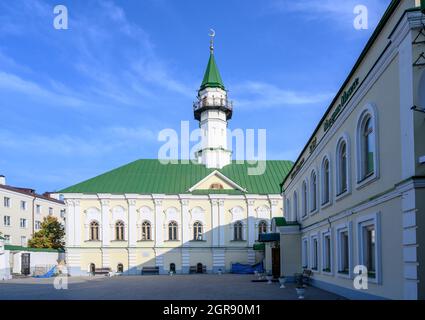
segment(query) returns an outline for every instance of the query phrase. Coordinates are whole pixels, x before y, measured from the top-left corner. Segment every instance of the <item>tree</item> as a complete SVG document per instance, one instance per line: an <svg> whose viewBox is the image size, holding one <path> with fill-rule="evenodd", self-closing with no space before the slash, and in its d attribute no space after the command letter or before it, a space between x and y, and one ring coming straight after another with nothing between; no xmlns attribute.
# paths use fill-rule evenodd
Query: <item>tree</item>
<svg viewBox="0 0 425 320"><path fill-rule="evenodd" d="M41 225L41 230L35 233L32 239L29 239L28 246L34 248L42 248L63 249L64 245L64 241L65 231L63 225L59 222L57 218L52 216L46 216Z"/></svg>

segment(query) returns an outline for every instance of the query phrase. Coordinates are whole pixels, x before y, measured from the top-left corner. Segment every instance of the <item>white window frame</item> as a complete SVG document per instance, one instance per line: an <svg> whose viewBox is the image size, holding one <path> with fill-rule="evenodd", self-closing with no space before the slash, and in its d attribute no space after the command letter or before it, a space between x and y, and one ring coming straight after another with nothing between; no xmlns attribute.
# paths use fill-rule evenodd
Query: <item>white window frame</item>
<svg viewBox="0 0 425 320"><path fill-rule="evenodd" d="M332 275L334 270L334 262L333 264L334 258L334 244L333 237L331 229L329 229L321 232L321 243L322 247L321 254L321 273L325 274ZM329 267L330 271L326 271L323 269L325 265L325 261L327 260L326 253L326 245L325 241L328 236L330 240L330 246L328 254L330 263Z"/></svg>
<svg viewBox="0 0 425 320"><path fill-rule="evenodd" d="M344 278L353 278L353 237L352 222L337 225L335 229L336 236L335 237L337 246L336 258L337 256L337 268L335 272L339 277ZM348 266L349 272L346 274L341 272L343 261L342 263L341 246L341 234L347 231L348 235Z"/></svg>
<svg viewBox="0 0 425 320"><path fill-rule="evenodd" d="M314 233L310 235L310 261L309 268L314 271L316 272L320 272L320 243L318 233ZM314 248L314 244L315 240L317 243L317 251L315 256ZM317 263L317 264L315 268L314 269L313 263L316 259Z"/></svg>
<svg viewBox="0 0 425 320"><path fill-rule="evenodd" d="M309 266L309 248L308 237L303 237L302 240L301 250L302 264L302 269L310 267Z"/></svg>
<svg viewBox="0 0 425 320"><path fill-rule="evenodd" d="M288 198L286 198L285 205L285 214L287 221L290 221L291 209L291 201L288 196Z"/></svg>
<svg viewBox="0 0 425 320"><path fill-rule="evenodd" d="M312 169L310 173L309 196L309 201L310 215L312 215L316 214L319 210L319 203L320 199L319 192L319 185L320 181L317 169ZM312 210L313 206L313 188L312 183L313 185L313 180L312 178L314 172L316 178L315 195L315 208L316 209Z"/></svg>
<svg viewBox="0 0 425 320"><path fill-rule="evenodd" d="M21 242L21 246L23 247L27 247L28 245L28 238L25 236L21 236L20 238ZM25 240L25 244L23 243Z"/></svg>
<svg viewBox="0 0 425 320"><path fill-rule="evenodd" d="M351 147L350 138L348 134L344 133L338 140L336 147L335 158L336 185L335 186L335 200L339 200L350 194L351 194ZM341 166L340 159L340 150L342 143L345 143L346 149L346 158L347 164L346 171L347 187L345 192L341 192L341 183L340 170Z"/></svg>
<svg viewBox="0 0 425 320"><path fill-rule="evenodd" d="M301 220L304 220L308 218L309 216L309 201L310 203L309 194L309 186L308 179L304 179L301 185ZM306 192L304 192L304 186L305 184L305 188Z"/></svg>
<svg viewBox="0 0 425 320"><path fill-rule="evenodd" d="M35 222L35 227L34 225L35 229L36 230L41 230L41 221L37 220Z"/></svg>
<svg viewBox="0 0 425 320"><path fill-rule="evenodd" d="M27 221L28 220L24 218L20 218L20 228L22 229L26 229L28 225Z"/></svg>
<svg viewBox="0 0 425 320"><path fill-rule="evenodd" d="M27 209L27 202L23 200L21 200L20 203L20 208L22 211L26 211Z"/></svg>
<svg viewBox="0 0 425 320"><path fill-rule="evenodd" d="M41 205L40 204L36 204L36 214L41 214L42 212Z"/></svg>
<svg viewBox="0 0 425 320"><path fill-rule="evenodd" d="M320 190L321 188L320 197L320 203L321 209L323 209L331 205L332 203L332 173L331 158L329 155L325 155L322 160L321 164L320 177ZM328 167L329 172L328 181L328 201L324 203L325 191L325 176L324 165L326 160L328 161L329 169Z"/></svg>
<svg viewBox="0 0 425 320"><path fill-rule="evenodd" d="M48 209L48 213L49 215L53 215L54 213L54 211L53 207L49 207Z"/></svg>
<svg viewBox="0 0 425 320"><path fill-rule="evenodd" d="M293 193L293 197L292 214L292 219L289 221L297 221L299 216L299 201L298 192L295 190Z"/></svg>
<svg viewBox="0 0 425 320"><path fill-rule="evenodd" d="M3 236L4 240L5 245L6 244L10 244L11 242L11 236L9 235L4 234Z"/></svg>
<svg viewBox="0 0 425 320"><path fill-rule="evenodd" d="M3 225L6 227L10 227L11 225L11 216L5 215L3 218ZM7 221L9 223L6 223L6 219Z"/></svg>
<svg viewBox="0 0 425 320"><path fill-rule="evenodd" d="M373 182L378 179L380 175L379 158L379 128L378 113L376 105L369 102L359 113L357 120L356 131L356 184L357 190ZM362 130L364 119L368 116L370 116L373 127L375 140L375 147L373 160L374 164L374 173L366 178L362 176L363 172L362 141Z"/></svg>
<svg viewBox="0 0 425 320"><path fill-rule="evenodd" d="M7 196L3 197L3 204L5 208L11 208L12 206L12 201L10 197L5 197Z"/></svg>
<svg viewBox="0 0 425 320"><path fill-rule="evenodd" d="M382 262L381 239L381 215L379 211L375 213L361 216L356 221L357 228L358 250L358 260L360 265L364 265L364 245L363 228L369 226L373 225L375 228L375 277L368 277L369 281L374 283L381 284L382 282Z"/></svg>

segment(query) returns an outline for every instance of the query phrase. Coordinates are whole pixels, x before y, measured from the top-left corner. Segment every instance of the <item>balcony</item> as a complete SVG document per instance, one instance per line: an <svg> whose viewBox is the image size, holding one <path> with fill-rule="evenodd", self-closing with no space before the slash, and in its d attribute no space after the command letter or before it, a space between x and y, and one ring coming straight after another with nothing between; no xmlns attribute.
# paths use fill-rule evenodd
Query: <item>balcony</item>
<svg viewBox="0 0 425 320"><path fill-rule="evenodd" d="M233 107L233 102L228 100L229 99L217 98L207 98L203 99L197 99L199 100L193 103L193 108L196 120L200 120L200 116L203 111L215 109L220 110L226 113L226 116L227 120L231 119L232 115Z"/></svg>

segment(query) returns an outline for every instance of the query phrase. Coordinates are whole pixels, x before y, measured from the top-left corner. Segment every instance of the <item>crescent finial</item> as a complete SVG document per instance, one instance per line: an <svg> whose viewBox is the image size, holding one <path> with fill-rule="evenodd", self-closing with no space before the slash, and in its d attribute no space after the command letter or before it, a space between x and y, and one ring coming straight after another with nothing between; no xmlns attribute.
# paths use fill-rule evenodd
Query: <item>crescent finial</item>
<svg viewBox="0 0 425 320"><path fill-rule="evenodd" d="M214 52L214 38L216 34L214 29L211 28L210 31L209 36L211 37L210 42L210 53L213 54Z"/></svg>

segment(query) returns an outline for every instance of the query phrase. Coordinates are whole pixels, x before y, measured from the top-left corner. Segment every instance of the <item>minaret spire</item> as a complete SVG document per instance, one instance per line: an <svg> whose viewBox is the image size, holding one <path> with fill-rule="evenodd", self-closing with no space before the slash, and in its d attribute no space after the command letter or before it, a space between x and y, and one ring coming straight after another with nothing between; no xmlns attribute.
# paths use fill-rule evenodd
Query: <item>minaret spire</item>
<svg viewBox="0 0 425 320"><path fill-rule="evenodd" d="M227 125L232 116L233 109L232 102L227 99L227 92L225 88L216 64L214 56L214 43L215 31L210 28L210 55L208 63L201 86L198 92L197 100L194 104L194 118L200 122L200 128L202 132L202 144L201 149L197 151L196 155L199 163L203 164L208 168L216 168L220 169L231 163L231 158L232 152L228 149L227 140Z"/></svg>

